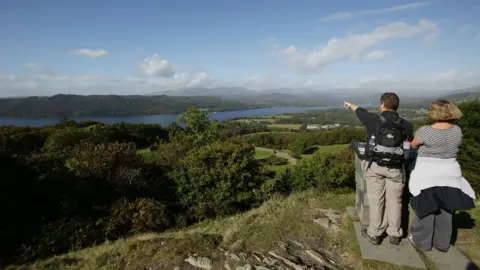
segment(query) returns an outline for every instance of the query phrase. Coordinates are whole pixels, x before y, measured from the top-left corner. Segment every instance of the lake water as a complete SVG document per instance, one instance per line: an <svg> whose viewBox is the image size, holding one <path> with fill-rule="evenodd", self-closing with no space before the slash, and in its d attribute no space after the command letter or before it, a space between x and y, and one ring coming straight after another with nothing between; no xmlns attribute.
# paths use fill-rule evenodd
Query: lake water
<svg viewBox="0 0 480 270"><path fill-rule="evenodd" d="M261 116L274 115L278 115L286 113L302 113L313 110L322 110L338 108L342 108L342 106L332 106L330 107L276 107L256 109L229 111L210 113L210 119L215 120L226 120L235 118ZM178 122L179 115L137 115L135 116L119 116L93 117L89 116L75 117L70 117L69 119L74 120L78 122L88 120L93 120L102 122L108 124L120 122L155 124L167 125L173 122ZM48 125L53 125L59 122L60 118L53 117L51 118L22 118L0 117L0 125L29 126L34 126L36 127Z"/></svg>

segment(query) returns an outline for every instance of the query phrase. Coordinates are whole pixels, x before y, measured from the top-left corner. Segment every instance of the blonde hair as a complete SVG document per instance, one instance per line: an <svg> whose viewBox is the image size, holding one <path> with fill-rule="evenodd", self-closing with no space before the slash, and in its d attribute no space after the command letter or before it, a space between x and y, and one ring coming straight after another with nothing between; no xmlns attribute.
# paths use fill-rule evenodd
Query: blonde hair
<svg viewBox="0 0 480 270"><path fill-rule="evenodd" d="M461 111L453 102L445 100L439 100L432 102L432 103L429 109L429 118L435 122L448 122L457 120L461 118L462 117L462 113Z"/></svg>

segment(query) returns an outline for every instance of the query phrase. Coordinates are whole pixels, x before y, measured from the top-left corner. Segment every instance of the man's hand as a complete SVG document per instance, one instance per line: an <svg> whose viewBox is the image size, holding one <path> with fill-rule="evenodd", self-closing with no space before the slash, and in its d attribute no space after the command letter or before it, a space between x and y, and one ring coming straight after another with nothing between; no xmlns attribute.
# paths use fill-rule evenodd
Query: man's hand
<svg viewBox="0 0 480 270"><path fill-rule="evenodd" d="M358 106L349 102L344 101L344 107L348 109L352 109L350 110L355 111L358 109Z"/></svg>

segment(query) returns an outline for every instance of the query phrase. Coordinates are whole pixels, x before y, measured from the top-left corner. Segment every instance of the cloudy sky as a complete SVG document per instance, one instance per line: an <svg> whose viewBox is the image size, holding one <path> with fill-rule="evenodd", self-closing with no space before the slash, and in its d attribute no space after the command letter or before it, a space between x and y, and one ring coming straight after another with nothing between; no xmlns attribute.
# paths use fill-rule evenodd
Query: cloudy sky
<svg viewBox="0 0 480 270"><path fill-rule="evenodd" d="M0 5L0 96L50 95L60 93L95 94L141 94L188 87L244 86L251 89L274 88L312 88L321 89L344 88L412 89L428 91L462 88L480 84L480 0L434 0L427 2L415 2L403 0L339 0L335 1L305 0L210 0L140 1L88 0L76 1L54 0L1 0Z"/></svg>

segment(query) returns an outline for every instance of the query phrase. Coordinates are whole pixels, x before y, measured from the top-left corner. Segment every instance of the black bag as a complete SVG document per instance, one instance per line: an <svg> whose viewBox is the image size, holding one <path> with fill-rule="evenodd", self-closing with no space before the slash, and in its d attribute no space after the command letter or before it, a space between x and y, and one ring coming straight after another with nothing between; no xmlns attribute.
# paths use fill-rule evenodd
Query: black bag
<svg viewBox="0 0 480 270"><path fill-rule="evenodd" d="M371 161L375 161L379 166L400 166L405 162L405 158L403 146L403 143L406 138L406 134L402 119L398 116L394 121L385 119L381 114L380 117L381 123L377 127L375 137L375 145L374 149L369 149L369 153Z"/></svg>

